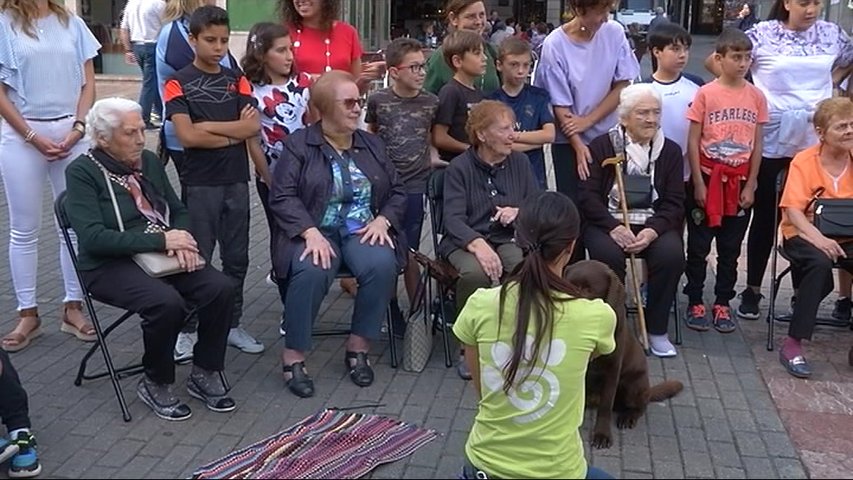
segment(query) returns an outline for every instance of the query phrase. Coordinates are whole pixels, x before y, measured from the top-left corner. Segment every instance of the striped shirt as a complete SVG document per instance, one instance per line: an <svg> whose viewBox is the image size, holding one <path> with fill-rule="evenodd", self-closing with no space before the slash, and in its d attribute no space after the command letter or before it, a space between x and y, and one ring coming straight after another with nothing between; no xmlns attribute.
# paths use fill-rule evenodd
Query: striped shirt
<svg viewBox="0 0 853 480"><path fill-rule="evenodd" d="M85 79L83 64L97 55L101 46L80 17L71 15L67 27L53 14L34 20L34 27L37 38L30 37L14 22L10 13L2 12L0 16L0 81L8 87L7 93L10 100L24 118L46 119L76 114L78 101Z"/></svg>

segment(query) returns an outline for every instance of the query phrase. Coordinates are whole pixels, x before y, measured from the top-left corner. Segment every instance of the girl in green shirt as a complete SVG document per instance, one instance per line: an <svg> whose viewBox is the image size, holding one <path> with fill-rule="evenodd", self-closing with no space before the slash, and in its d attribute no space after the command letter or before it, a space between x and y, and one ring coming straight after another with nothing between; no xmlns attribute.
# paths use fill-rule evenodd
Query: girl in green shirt
<svg viewBox="0 0 853 480"><path fill-rule="evenodd" d="M589 361L596 356L610 354L615 348L614 334L616 319L614 311L601 300L582 300L575 286L563 279L562 273L570 258L580 229L579 213L569 198L558 192L545 192L528 199L518 213L516 220L516 242L526 253L525 258L502 287L478 290L468 299L452 330L462 343L480 398L474 424L465 446L466 462L462 478L480 478L479 472L490 478L613 478L602 471L587 465L580 433L585 403L585 376Z"/></svg>

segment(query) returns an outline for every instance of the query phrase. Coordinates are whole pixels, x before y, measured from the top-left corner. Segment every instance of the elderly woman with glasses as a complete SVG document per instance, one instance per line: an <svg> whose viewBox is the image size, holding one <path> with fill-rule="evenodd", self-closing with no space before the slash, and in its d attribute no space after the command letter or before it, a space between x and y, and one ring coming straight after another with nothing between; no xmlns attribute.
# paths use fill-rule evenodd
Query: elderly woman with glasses
<svg viewBox="0 0 853 480"><path fill-rule="evenodd" d="M320 122L291 134L285 142L284 159L274 167L272 188L268 202L278 224L273 233L273 263L279 282L288 282L285 304L287 332L283 354L283 370L288 388L297 396L310 398L314 393L313 380L305 369L305 353L311 349L311 331L322 302L339 270L344 265L358 282L351 332L346 344L345 364L351 379L359 387L372 385L375 376L368 359L370 341L378 337L386 309L394 292L398 272L405 263L407 251L403 240L401 223L407 196L395 168L385 154L385 145L378 137L358 129L361 102L355 77L347 72L334 70L320 77L310 90L311 105L320 116Z"/></svg>
<svg viewBox="0 0 853 480"><path fill-rule="evenodd" d="M192 307L199 317L198 342L194 348L193 369L187 381L187 389L190 395L203 401L209 410L227 413L235 408L220 374L224 367L225 348L234 304L234 285L224 274L202 263L195 240L188 231L189 217L186 209L177 197L156 154L144 149L145 125L139 104L122 98L109 98L96 102L86 118L87 134L92 140L93 148L73 161L66 171L66 211L72 227L77 234L79 248L78 269L88 291L100 301L136 313L142 318L144 375L138 384L137 395L161 418L174 421L191 417L191 409L176 397L172 390L175 379L173 352L177 337ZM178 259L182 272L159 278L150 277L132 258L135 253L163 252Z"/></svg>
<svg viewBox="0 0 853 480"><path fill-rule="evenodd" d="M461 310L470 295L479 288L488 287L498 284L504 275L511 272L524 256L514 241L514 224L519 207L527 196L540 191L527 158L523 153L513 151L512 147L517 135L514 129L515 115L509 107L498 101L487 100L479 103L471 109L466 127L471 145L465 152L453 159L446 171L444 183L444 235L438 247L438 254L449 261L460 273L456 286L456 301L457 311ZM461 357L457 370L462 379L471 379L470 372Z"/></svg>
<svg viewBox="0 0 853 480"><path fill-rule="evenodd" d="M634 84L621 91L618 108L619 124L590 143L592 159L589 178L580 184L579 200L581 212L587 223L584 235L590 258L604 262L624 281L626 273L626 257L632 253L646 260L648 297L646 315L651 351L658 357L675 357L676 351L667 336L669 313L685 263L682 239L685 195L683 177L683 157L679 145L664 137L660 126L661 96L648 84ZM601 163L623 152L627 160L619 164L624 179L630 228L625 227L620 201L622 197L615 182L615 165Z"/></svg>

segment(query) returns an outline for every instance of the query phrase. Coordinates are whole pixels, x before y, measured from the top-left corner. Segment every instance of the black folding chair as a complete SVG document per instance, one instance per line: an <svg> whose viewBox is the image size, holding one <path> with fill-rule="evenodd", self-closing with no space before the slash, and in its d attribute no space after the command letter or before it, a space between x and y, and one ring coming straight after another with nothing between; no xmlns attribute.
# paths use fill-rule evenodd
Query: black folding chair
<svg viewBox="0 0 853 480"><path fill-rule="evenodd" d="M678 289L676 286L676 291L674 297L671 310L675 319L674 328L675 326L675 336L674 345L682 345L682 328L683 312L680 306ZM638 316L639 314L636 304L632 305L626 306L626 313L632 316Z"/></svg>
<svg viewBox="0 0 853 480"><path fill-rule="evenodd" d="M389 347L391 358L391 366L396 369L398 367L397 350L395 339L395 330L392 319L391 305L386 306L386 328L388 336ZM350 329L325 329L321 330L314 330L311 335L320 337L331 336L348 335L352 333ZM335 277L337 279L354 279L355 277L342 261L339 270Z"/></svg>
<svg viewBox="0 0 853 480"><path fill-rule="evenodd" d="M790 273L792 277L793 287L797 288L799 283L795 278L796 274L795 269L790 257L785 251L783 245L778 238L779 228L775 228L773 235L773 243L774 247L771 257L771 276L772 282L767 319L768 326L767 331L767 343L766 347L769 352L774 350L775 322L790 323L792 314L777 315L775 306L781 284L785 277ZM831 317L825 317L817 316L816 325L853 329L853 322L849 320L841 320ZM787 170L783 170L777 177L775 192L775 205L779 204L786 180ZM789 262L787 267L777 274L777 264L779 255ZM774 212L775 225L779 223L779 212L777 208ZM838 268L837 264L833 266L834 271Z"/></svg>
<svg viewBox="0 0 853 480"><path fill-rule="evenodd" d="M77 256L73 246L70 232L71 226L65 208L66 192L62 192L57 198L54 204L54 212L69 252L84 298L85 305L96 332L97 340L89 349L82 359L74 382L74 386L80 386L83 380L92 380L109 376L111 380L125 422L129 422L132 418L118 380L144 372L141 363L134 364L119 368L115 368L106 341L107 336L135 313L128 311L124 313L104 329L103 329L92 302L93 297L87 289L78 269ZM87 362L98 348L102 352L107 371L91 374L86 373Z"/></svg>
<svg viewBox="0 0 853 480"><path fill-rule="evenodd" d="M453 365L451 354L450 340L452 320L455 316L455 287L455 283L441 282L427 263L422 276L426 286L425 303L428 317L433 319L433 333L440 331L442 335L446 368ZM437 255L440 236L444 234L443 209L443 194L445 169L435 169L428 179L427 190L427 199L430 213L431 235L436 262L447 262ZM434 292L432 278L436 279Z"/></svg>

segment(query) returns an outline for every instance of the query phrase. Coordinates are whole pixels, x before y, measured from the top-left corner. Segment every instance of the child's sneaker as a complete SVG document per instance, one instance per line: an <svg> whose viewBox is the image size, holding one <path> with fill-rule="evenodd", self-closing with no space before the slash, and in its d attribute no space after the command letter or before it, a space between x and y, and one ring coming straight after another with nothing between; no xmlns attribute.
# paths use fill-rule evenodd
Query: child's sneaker
<svg viewBox="0 0 853 480"><path fill-rule="evenodd" d="M699 303L688 306L687 313L685 320L687 327L697 331L703 332L709 330L710 326L709 321L706 314L706 310L704 304Z"/></svg>
<svg viewBox="0 0 853 480"><path fill-rule="evenodd" d="M15 455L19 452L19 448L17 444L8 440L4 438L0 438L0 463L4 463Z"/></svg>
<svg viewBox="0 0 853 480"><path fill-rule="evenodd" d="M36 442L34 437L28 432L19 432L13 442L18 446L19 452L12 458L8 474L9 478L30 478L38 476L41 472L42 468L39 462L36 449Z"/></svg>
<svg viewBox="0 0 853 480"><path fill-rule="evenodd" d="M721 333L730 333L736 330L736 325L731 317L730 307L728 305L716 304L713 307L713 318L714 328Z"/></svg>
<svg viewBox="0 0 853 480"><path fill-rule="evenodd" d="M759 302L764 297L760 293L756 293L749 287L747 287L741 292L740 297L741 301L737 309L737 313L738 317L751 320L759 319L760 313Z"/></svg>

